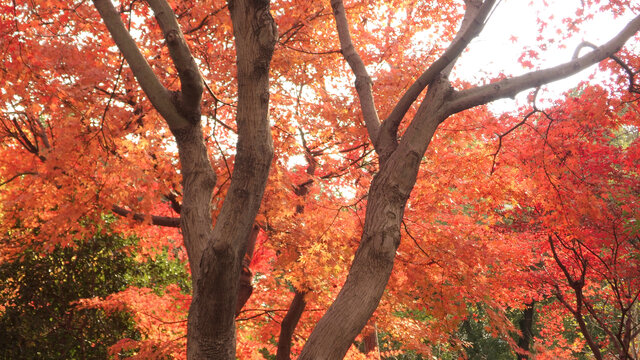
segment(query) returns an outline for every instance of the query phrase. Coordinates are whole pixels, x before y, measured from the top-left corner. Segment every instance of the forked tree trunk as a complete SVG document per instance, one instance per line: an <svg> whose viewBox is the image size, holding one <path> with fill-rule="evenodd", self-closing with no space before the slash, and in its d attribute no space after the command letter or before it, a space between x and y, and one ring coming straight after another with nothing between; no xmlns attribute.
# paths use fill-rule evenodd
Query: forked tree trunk
<svg viewBox="0 0 640 360"><path fill-rule="evenodd" d="M381 159L380 171L374 176L370 189L362 238L355 255L346 281L334 302L316 326L301 353L300 360L331 359L342 359L377 307L391 273L397 249L400 243L400 229L406 204L415 183L422 157L439 124L447 117L441 106L449 93L448 82L444 81L432 85L416 116L424 116L424 123L417 127L411 124L403 140L387 159Z"/></svg>
<svg viewBox="0 0 640 360"><path fill-rule="evenodd" d="M269 10L269 0L228 0L236 46L238 97L236 118L238 131L236 158L230 185L220 213L213 229L210 204L216 177L209 160L202 133L200 104L203 90L203 80L171 7L166 0L147 0L163 33L172 60L180 78L181 91L169 92L158 79L142 54L110 0L93 0L113 39L125 58L138 82L159 114L165 119L176 139L179 152L184 196L180 214L180 223L192 273L193 297L189 312L187 338L187 358L192 359L235 359L235 319L239 277L248 239L263 195L273 154L273 149L268 116L269 90L269 67L277 38L277 31Z"/></svg>
<svg viewBox="0 0 640 360"><path fill-rule="evenodd" d="M269 11L269 2L256 0L231 0L229 4L235 39L237 59L238 103L236 118L238 129L237 151L230 187L211 235L207 233L205 223L211 224L210 206L199 208L193 216L201 218L199 227L194 231L185 234L185 243L202 241L202 237L206 237L205 246L201 253L190 257L190 264L196 275L193 279L193 301L189 312L187 348L188 359L235 359L235 318L239 276L250 233L261 202L273 154L273 148L268 117L269 85L269 66L277 37L275 25ZM210 196L202 188L196 185L194 190L210 202ZM181 158L182 165L190 160ZM185 175L185 191L188 184ZM189 224L189 220L183 220L183 224Z"/></svg>
<svg viewBox="0 0 640 360"><path fill-rule="evenodd" d="M567 77L611 56L621 48L624 43L640 29L640 16L636 17L617 35L605 44L582 56L577 56L569 62L550 68L459 91L452 88L448 76L457 59L469 43L481 30L496 0L465 0L466 9L461 29L443 55L424 71L402 96L388 117L383 122L379 121L372 92L372 81L363 62L352 43L342 0L331 0L341 45L341 51L356 76L355 85L369 135L380 159L380 170L375 176L370 188L363 234L344 285L334 302L312 332L299 359L309 360L324 359L331 360L343 358L357 335L365 325L380 301L393 267L394 258L400 239L400 228L405 204L414 185L421 160L439 124L451 115L501 98L512 97L521 91ZM398 134L398 128L407 111L426 87L427 93L403 134Z"/></svg>

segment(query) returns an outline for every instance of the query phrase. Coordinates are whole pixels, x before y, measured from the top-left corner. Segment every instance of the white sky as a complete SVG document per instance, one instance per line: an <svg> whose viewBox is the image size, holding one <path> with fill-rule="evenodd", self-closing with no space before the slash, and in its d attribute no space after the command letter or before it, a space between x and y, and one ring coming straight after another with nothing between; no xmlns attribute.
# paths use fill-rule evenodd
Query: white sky
<svg viewBox="0 0 640 360"><path fill-rule="evenodd" d="M532 70L523 68L518 61L526 46L537 48L538 26L537 17L548 18L553 15L545 34L554 34L557 29L565 29L567 24L562 24L562 19L575 16L575 12L581 7L581 0L498 0L499 3L481 34L473 40L468 49L459 60L451 76L475 83L495 77L502 72L507 75L518 75ZM588 23L581 25L581 32L571 38L557 43L555 47L547 44L547 50L540 53L540 61L534 65L542 68L553 66L571 60L575 49L582 41L588 41L599 46L613 37L632 19L633 13L616 19L608 14L600 14ZM573 88L596 70L594 66L569 78L544 86L538 95L537 102L538 106L545 107L545 98L550 100L560 98L563 93ZM512 111L527 103L527 95L531 91L524 91L517 96L515 101L511 99L498 100L490 104L489 108L496 113ZM325 84L327 88L338 93L343 93L343 89L348 86L353 86L353 82L340 79L338 83L329 82ZM290 164L303 164L305 159L301 156L290 159ZM606 79L609 75L600 73L594 81ZM376 68L371 65L370 73L375 74ZM517 42L512 42L512 36L517 37ZM583 53L590 50L583 48Z"/></svg>
<svg viewBox="0 0 640 360"><path fill-rule="evenodd" d="M544 17L555 16L549 20L550 26L545 33L553 34L557 30L553 26L561 29L566 26L561 23L562 18L574 16L576 10L581 7L581 0L547 0L547 7L539 0L534 0L535 5L529 5L530 0L501 0L479 37L474 40L467 51L459 61L453 75L472 82L498 75L501 71L508 75L517 75L529 71L521 67L518 60L525 46L537 47L538 26L536 20L539 14ZM615 19L608 14L601 13L597 15L592 21L582 26L580 33L563 42L564 48L548 45L547 51L541 54L541 61L535 64L543 68L553 66L571 60L574 50L583 41L588 41L596 45L600 45L607 41L620 31L632 18L634 14L627 14L623 17ZM551 84L544 87L538 98L556 98L562 93L574 87L594 72L595 66L569 78ZM523 104L529 91L520 93L515 102L509 99L497 101L491 104L492 111L500 112L514 110L518 103ZM511 39L512 35L518 38L515 44ZM586 47L582 53L590 51ZM606 77L602 74L600 79Z"/></svg>

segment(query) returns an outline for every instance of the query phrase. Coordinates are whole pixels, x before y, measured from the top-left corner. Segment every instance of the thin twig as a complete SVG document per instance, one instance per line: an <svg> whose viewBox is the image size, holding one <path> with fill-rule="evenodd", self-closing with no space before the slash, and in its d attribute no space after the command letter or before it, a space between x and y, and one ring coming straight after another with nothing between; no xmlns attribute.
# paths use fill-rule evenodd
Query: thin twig
<svg viewBox="0 0 640 360"><path fill-rule="evenodd" d="M0 187L1 187L11 182L16 179L25 175L37 175L37 173L35 172L21 172L4 181L0 183Z"/></svg>
<svg viewBox="0 0 640 360"><path fill-rule="evenodd" d="M525 116L522 121L521 121L502 134L498 134L498 146L496 150L492 155L493 159L492 161L492 165L490 174L493 174L496 168L496 159L498 154L501 149L502 145L502 141L504 137L526 123L529 118L536 113L540 111L536 105L536 99L540 89L540 87L535 89L533 99L532 101L533 105L533 109L527 114Z"/></svg>

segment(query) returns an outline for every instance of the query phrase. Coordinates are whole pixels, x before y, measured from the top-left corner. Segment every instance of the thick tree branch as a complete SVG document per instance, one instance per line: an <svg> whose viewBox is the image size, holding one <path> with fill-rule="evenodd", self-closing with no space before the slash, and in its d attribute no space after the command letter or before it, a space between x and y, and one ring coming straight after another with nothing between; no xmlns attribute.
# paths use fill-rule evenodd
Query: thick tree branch
<svg viewBox="0 0 640 360"><path fill-rule="evenodd" d="M147 0L155 15L158 23L164 34L171 57L180 77L182 94L180 101L179 111L192 122L199 122L200 108L200 103L202 96L203 88L203 80L182 32L172 9L166 0Z"/></svg>
<svg viewBox="0 0 640 360"><path fill-rule="evenodd" d="M636 73L632 70L630 66L628 65L618 57L614 55L612 55L609 57L613 60L626 72L629 79L629 86L628 91L632 93L640 93L640 87L635 84L635 77ZM584 41L575 50L573 58L577 58L581 49L585 47L589 47L593 49L597 49L597 46L589 42Z"/></svg>
<svg viewBox="0 0 640 360"><path fill-rule="evenodd" d="M182 128L188 125L187 120L179 114L176 108L171 101L169 94L165 87L162 85L145 59L130 34L125 27L117 11L110 0L92 0L105 23L113 39L127 61L135 77L152 104L165 120L172 129L177 129Z"/></svg>
<svg viewBox="0 0 640 360"><path fill-rule="evenodd" d="M559 256L553 241L552 235L548 235L548 240L553 257L557 264L561 269L565 276L571 288L574 289L582 288L584 285L584 281L576 280L573 277L570 273L566 265L562 261ZM560 241L560 239L556 234L556 236Z"/></svg>
<svg viewBox="0 0 640 360"><path fill-rule="evenodd" d="M382 125L382 131L396 137L398 127L403 117L422 91L446 68L454 63L473 39L479 35L491 10L495 4L495 0L486 0L479 6L469 2L467 6L460 30L450 45L440 57L430 65L409 88L398 102L390 114L384 121Z"/></svg>
<svg viewBox="0 0 640 360"><path fill-rule="evenodd" d="M532 72L519 76L499 81L495 83L476 87L458 92L453 97L447 108L447 113L452 114L505 97L513 97L518 93L526 89L538 86L564 78L579 72L594 64L612 56L621 49L625 42L640 30L640 16L637 16L625 26L623 30L608 42L585 55L563 64L550 68Z"/></svg>
<svg viewBox="0 0 640 360"><path fill-rule="evenodd" d="M132 211L128 210L116 205L113 205L111 210L116 214L125 217L130 217L134 220L141 222L145 221L150 220L153 225L178 228L180 227L180 218L169 217L159 216L149 216L144 214L136 213L132 215Z"/></svg>
<svg viewBox="0 0 640 360"><path fill-rule="evenodd" d="M377 151L377 140L380 123L372 93L372 81L361 58L357 52L352 42L343 2L342 0L331 0L331 5L333 9L341 47L341 51L356 77L355 85L358 95L364 120L371 140Z"/></svg>
<svg viewBox="0 0 640 360"><path fill-rule="evenodd" d="M215 240L231 244L235 252L241 249L243 257L247 237L253 226L266 183L273 154L273 144L270 131L268 111L269 95L269 67L277 37L277 30L270 12L269 2L249 1L234 1L229 3L236 45L238 88L238 100L236 120L238 132L237 152L230 186L218 219L234 219L234 221L218 221L214 230Z"/></svg>
<svg viewBox="0 0 640 360"><path fill-rule="evenodd" d="M171 191L164 197L170 202L170 203L173 210L178 214L180 214L182 206L178 200L177 196L178 196L175 192Z"/></svg>

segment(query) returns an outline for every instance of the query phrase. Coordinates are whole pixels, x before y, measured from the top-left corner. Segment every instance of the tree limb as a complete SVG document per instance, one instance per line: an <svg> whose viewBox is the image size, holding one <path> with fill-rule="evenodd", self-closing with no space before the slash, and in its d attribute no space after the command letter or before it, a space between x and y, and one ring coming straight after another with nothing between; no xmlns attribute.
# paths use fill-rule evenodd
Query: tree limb
<svg viewBox="0 0 640 360"><path fill-rule="evenodd" d="M199 122L200 108L200 104L204 87L203 80L182 32L172 9L166 0L147 0L154 13L166 40L170 55L177 70L181 83L181 106L184 108L178 110L192 122ZM195 119L189 119L194 115L198 117Z"/></svg>
<svg viewBox="0 0 640 360"><path fill-rule="evenodd" d="M204 165L213 176L202 136L202 130L199 123L194 125L191 133L173 131L179 146L182 167L189 167L188 172L183 171L183 187L182 226L186 245L189 238L188 252L193 278L193 296L189 311L187 346L187 359L235 359L236 323L235 311L238 298L238 285L248 241L264 192L274 151L271 135L268 111L269 99L269 68L277 37L277 30L270 12L270 1L252 0L234 0L228 2L233 30L236 55L238 94L236 118L238 133L235 160L230 185L214 227L211 229L210 203L214 182L201 176ZM196 150L202 164L195 166L187 163L193 159L192 150ZM191 149L196 138L198 142L198 149Z"/></svg>
<svg viewBox="0 0 640 360"><path fill-rule="evenodd" d="M564 78L579 72L594 64L612 56L621 49L625 42L640 30L640 16L637 16L624 27L622 31L608 42L585 55L563 64L546 69L530 72L526 74L499 81L495 83L476 87L455 93L447 107L448 113L452 114L505 97L513 97L518 93L528 88L535 87Z"/></svg>
<svg viewBox="0 0 640 360"><path fill-rule="evenodd" d="M399 124L406 113L418 96L445 68L454 63L472 40L479 35L485 24L485 21L495 3L495 0L487 0L478 7L468 3L460 30L452 42L442 55L425 70L403 95L390 114L384 121L382 125L383 132L392 134L395 138Z"/></svg>
<svg viewBox="0 0 640 360"><path fill-rule="evenodd" d="M596 311L589 301L588 303L585 298L584 304L587 311L591 316L598 324L602 331L604 331L611 340L611 341L618 352L623 351L627 352L627 349L624 349L624 346L621 341L621 336L614 334L610 328ZM619 329L622 330L624 324L620 324ZM621 322L624 323L624 322L621 318ZM631 357L628 358L632 359Z"/></svg>
<svg viewBox="0 0 640 360"><path fill-rule="evenodd" d="M535 100L539 92L540 88L538 87L535 91L533 97L533 108L530 112L526 114L522 120L503 133L501 134L496 134L498 137L498 145L496 151L492 155L492 164L490 174L494 174L496 167L496 160L499 153L502 147L503 138L523 125L524 125L531 116L539 112L539 110L535 104Z"/></svg>
<svg viewBox="0 0 640 360"><path fill-rule="evenodd" d="M575 280L564 263L560 259L553 241L552 235L548 235L548 240L555 262L561 269L566 278L569 285L573 290L576 298L576 308L571 307L567 300L564 297L557 284L554 285L557 291L555 295L558 300L573 314L574 318L578 323L580 329L596 359L602 360L603 358L599 348L595 342L584 320L584 317L582 313L582 308L585 302L583 291L585 283L586 263L583 263L579 280ZM559 235L555 234L559 242L564 246L563 242Z"/></svg>
<svg viewBox="0 0 640 360"><path fill-rule="evenodd" d="M614 55L611 55L610 58L616 62L626 72L629 79L629 86L628 91L632 93L640 93L640 87L635 85L635 77L636 73L632 70L630 66L628 65L618 57ZM593 49L597 49L597 46L589 42L585 41L578 46L574 52L573 59L577 58L579 53L581 49L585 47L589 47Z"/></svg>
<svg viewBox="0 0 640 360"><path fill-rule="evenodd" d="M180 214L182 206L179 201L176 193L173 190L166 194L165 197L170 203L173 210L178 214Z"/></svg>
<svg viewBox="0 0 640 360"><path fill-rule="evenodd" d="M364 120L370 137L372 142L377 150L377 139L380 126L380 121L376 109L372 91L372 81L361 58L357 52L352 42L345 11L343 0L331 0L331 5L333 9L341 47L341 51L356 77L355 85L358 95Z"/></svg>
<svg viewBox="0 0 640 360"><path fill-rule="evenodd" d="M11 182L16 179L20 178L26 175L37 175L37 173L36 172L32 172L28 171L26 172L22 172L18 173L15 175L4 181L0 182L0 187L1 187Z"/></svg>
<svg viewBox="0 0 640 360"><path fill-rule="evenodd" d="M291 344L295 329L306 307L306 302L304 298L306 293L296 289L294 297L281 324L281 330L278 342L276 357L277 360L289 360L291 357Z"/></svg>
<svg viewBox="0 0 640 360"><path fill-rule="evenodd" d="M584 286L584 281L576 280L573 277L570 273L566 265L562 261L559 256L553 241L552 235L548 235L548 241L550 245L550 249L552 250L552 254L554 259L564 274L571 288L575 290L580 289ZM555 236L561 241L558 235Z"/></svg>
<svg viewBox="0 0 640 360"><path fill-rule="evenodd" d="M110 0L92 0L95 6L106 25L113 39L127 61L135 77L152 104L172 129L177 129L182 128L188 125L187 120L179 114L176 108L171 101L168 91L160 82L149 65L137 46L135 42L123 24L119 14Z"/></svg>
<svg viewBox="0 0 640 360"><path fill-rule="evenodd" d="M128 210L116 205L113 205L111 210L116 214L125 217L130 217L134 220L140 222L151 220L151 224L159 226L171 227L178 228L180 227L180 218L157 216L154 215L150 216L144 214L136 213L132 215L132 211Z"/></svg>

